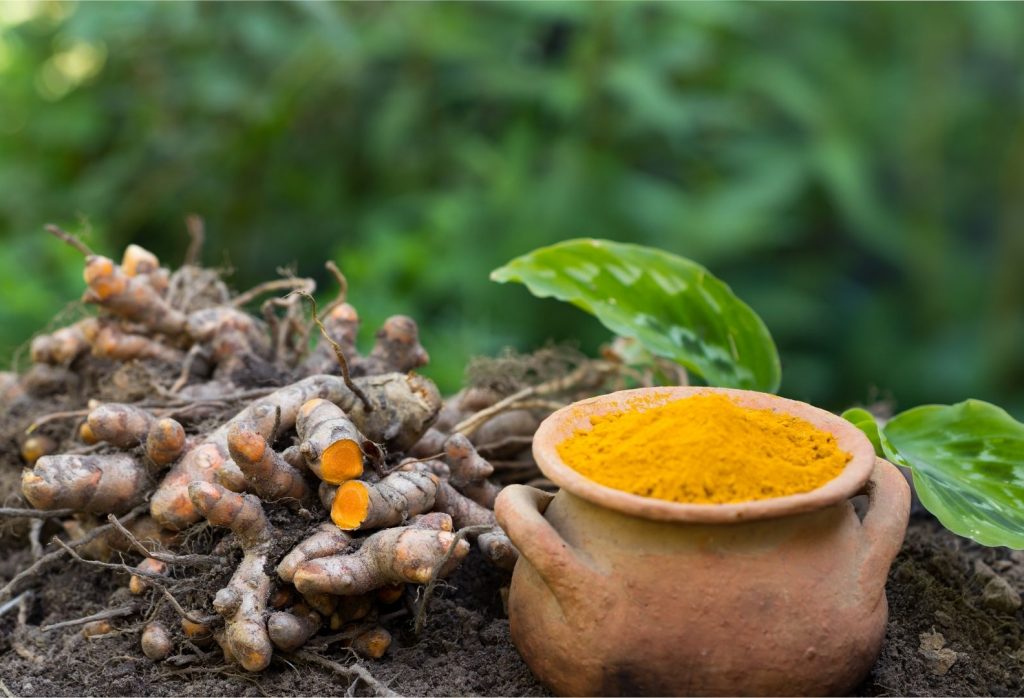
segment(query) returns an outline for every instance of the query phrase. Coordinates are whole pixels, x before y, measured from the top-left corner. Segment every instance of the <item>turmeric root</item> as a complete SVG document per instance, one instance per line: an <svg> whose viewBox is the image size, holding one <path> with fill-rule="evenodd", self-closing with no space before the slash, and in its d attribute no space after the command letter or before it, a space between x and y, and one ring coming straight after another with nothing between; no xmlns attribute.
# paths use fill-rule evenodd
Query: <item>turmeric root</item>
<svg viewBox="0 0 1024 698"><path fill-rule="evenodd" d="M130 456L118 453L117 455L53 455L40 457L32 470L25 469L22 478L22 493L36 509L68 508L94 514L123 514L144 500L148 483L146 469Z"/></svg>
<svg viewBox="0 0 1024 698"><path fill-rule="evenodd" d="M408 452L408 455L414 458L421 458L434 457L444 452L446 440L448 439L448 435L444 432L438 429L435 423Z"/></svg>
<svg viewBox="0 0 1024 698"><path fill-rule="evenodd" d="M144 628L140 642L142 650L146 657L154 661L161 661L167 658L170 654L173 648L173 644L166 628L160 622L151 622Z"/></svg>
<svg viewBox="0 0 1024 698"><path fill-rule="evenodd" d="M287 586L283 586L277 588L271 595L268 601L268 605L276 610L282 610L287 607L293 605L297 595L291 587Z"/></svg>
<svg viewBox="0 0 1024 698"><path fill-rule="evenodd" d="M83 297L84 302L98 304L118 316L145 326L151 331L173 336L181 334L185 330L186 316L169 305L144 276L129 276L109 258L97 255L87 257L84 276L88 288Z"/></svg>
<svg viewBox="0 0 1024 698"><path fill-rule="evenodd" d="M143 515L131 522L127 527L134 537L145 546L151 549L170 548L180 544L182 540L182 535L164 528L154 519L148 515ZM113 546L120 550L128 550L132 544L118 532L113 537Z"/></svg>
<svg viewBox="0 0 1024 698"><path fill-rule="evenodd" d="M105 441L118 448L127 449L136 446L145 441L150 429L157 419L146 410L131 405L116 403L102 404L90 412L87 422L94 437L101 441Z"/></svg>
<svg viewBox="0 0 1024 698"><path fill-rule="evenodd" d="M222 475L230 473L230 469L226 466L227 456L218 443L209 441L201 444L191 450L169 470L156 490L151 500L150 507L151 515L164 527L180 531L199 520L201 516L188 496L188 485L194 481L212 482L220 471ZM239 470L237 490L244 489L244 480ZM230 487L233 491L237 487Z"/></svg>
<svg viewBox="0 0 1024 698"><path fill-rule="evenodd" d="M484 444L496 442L514 436L532 436L540 425L540 419L529 410L516 409L501 413L491 418L481 426L473 433L471 438L474 444Z"/></svg>
<svg viewBox="0 0 1024 698"><path fill-rule="evenodd" d="M391 372L407 372L425 365L429 362L429 356L419 341L417 324L412 318L402 315L397 315L388 318L376 335L376 342L369 356L353 361L353 375L370 375Z"/></svg>
<svg viewBox="0 0 1024 698"><path fill-rule="evenodd" d="M34 465L39 458L52 453L57 449L57 443L51 438L44 435L37 435L28 438L23 443L21 449L21 454L24 461L29 465Z"/></svg>
<svg viewBox="0 0 1024 698"><path fill-rule="evenodd" d="M79 438L84 444L91 445L98 443L99 439L97 439L87 421L81 423L78 432Z"/></svg>
<svg viewBox="0 0 1024 698"><path fill-rule="evenodd" d="M136 276L150 273L156 270L160 267L158 259L153 253L135 244L129 244L125 249L120 267L127 276Z"/></svg>
<svg viewBox="0 0 1024 698"><path fill-rule="evenodd" d="M398 602L403 596L406 588L406 584L397 584L381 587L374 592L375 598L381 603L387 605ZM352 598L350 597L342 597L345 598Z"/></svg>
<svg viewBox="0 0 1024 698"><path fill-rule="evenodd" d="M389 373L358 378L354 381L368 397L370 408L356 400L347 405L333 399L346 413L362 434L375 443L384 443L390 452L404 452L415 443L432 424L440 410L441 398L436 386L429 378L415 374Z"/></svg>
<svg viewBox="0 0 1024 698"><path fill-rule="evenodd" d="M285 652L293 652L303 645L320 629L321 619L318 613L300 604L293 607L290 612L276 612L270 615L267 624L268 634L275 647Z"/></svg>
<svg viewBox="0 0 1024 698"><path fill-rule="evenodd" d="M220 306L194 311L187 317L186 332L193 342L209 345L213 362L218 365L227 364L246 355L264 357L268 356L270 348L265 329L261 322L252 316L235 308Z"/></svg>
<svg viewBox="0 0 1024 698"><path fill-rule="evenodd" d="M322 480L332 484L338 484L359 477L363 472L363 444L367 441L340 407L324 399L314 398L303 405L297 418L296 429L302 443L300 447L310 470Z"/></svg>
<svg viewBox="0 0 1024 698"><path fill-rule="evenodd" d="M157 466L163 466L172 463L184 452L186 445L186 435L184 429L179 422L171 418L163 418L154 422L150 428L146 438L146 454Z"/></svg>
<svg viewBox="0 0 1024 698"><path fill-rule="evenodd" d="M242 545L244 556L228 585L216 594L213 607L225 620L224 640L232 655L248 671L260 671L268 666L273 653L264 617L270 590L270 579L265 570L273 536L273 530L263 511L260 501L251 495L239 495L213 483L205 482L193 482L187 490L196 509L213 525L230 528Z"/></svg>
<svg viewBox="0 0 1024 698"><path fill-rule="evenodd" d="M133 549L133 543L119 531L110 529L75 549L85 559L109 561L115 553L124 553ZM161 528L150 516L141 516L127 524L126 529L144 546L149 549L169 548L180 544L181 540L179 535ZM78 541L91 534L97 523L92 517L84 517L80 519L66 519L61 524L71 541Z"/></svg>
<svg viewBox="0 0 1024 698"><path fill-rule="evenodd" d="M167 563L148 557L137 565L137 569L143 573L165 575L168 568ZM129 589L132 594L139 595L149 589L153 585L147 579L145 575L133 574L129 581Z"/></svg>
<svg viewBox="0 0 1024 698"><path fill-rule="evenodd" d="M355 621L361 620L369 616L373 608L373 601L369 595L363 594L337 597L338 601L335 613L332 617L332 623L335 616L337 617L337 624L340 626ZM404 591L404 585L400 586Z"/></svg>
<svg viewBox="0 0 1024 698"><path fill-rule="evenodd" d="M462 540L454 525L493 524L491 466L473 446L477 439L448 434L469 415L453 406L444 428L433 429L443 403L432 381L409 372L428 361L414 321L401 315L387 319L366 357L357 352L358 313L340 297L323 319L323 329L340 347L353 377L335 375L343 363L327 341L308 354L310 328L300 304L279 297L265 303L263 320L243 310L254 293L233 297L214 272L190 265L171 274L150 251L130 245L118 265L78 244L85 254L86 301L99 306L99 314L36 340L32 350L36 363L25 378L0 373L3 399L28 401L53 393L67 394L49 426L25 444L27 459L39 459L23 476L23 490L33 505L88 513L122 512L150 498L149 536L130 528L137 541L115 530L84 540L79 553L111 559L117 550L156 551L188 541L211 550L209 555L152 555L187 566L217 565L241 546L243 558L213 601L216 620L198 611L174 633L198 644L220 643L226 657L255 672L267 666L274 650L294 652L324 625L345 630L351 647L365 657L380 657L392 640L386 629L374 627L381 608L403 602L408 584L423 584L450 573L468 551L472 539ZM83 442L133 450L131 455L50 455L44 436L68 436L59 421L74 418L85 399L115 394L152 405L152 412L133 404L92 404L85 423L72 423ZM496 527L475 539L488 557L508 568L516 551ZM136 595L157 585L168 564L146 556L127 584ZM171 637L164 626L150 625L143 632L146 655L163 659L171 652ZM279 543L323 515L316 494L337 523L323 522L282 557ZM90 515L64 520L67 532L82 536L104 524ZM180 533L202 518L232 532L227 535ZM154 360L181 364L180 371L140 364L119 367L113 361ZM268 507L284 534L278 537L262 506L282 500L289 505ZM300 379L288 386L266 389L288 374ZM414 448L427 462L408 461L392 470ZM256 294L296 285L289 283L257 287ZM170 465L155 488L149 476ZM164 589L183 600L175 583ZM146 620L169 615L164 607ZM190 438L180 420L199 434ZM320 479L316 493L310 473Z"/></svg>
<svg viewBox="0 0 1024 698"><path fill-rule="evenodd" d="M280 389L254 402L212 433L200 444L185 455L171 470L157 489L151 501L151 514L164 525L180 531L200 518L188 495L188 487L193 481L214 482L215 478L231 490L240 491L246 487L245 477L235 463L230 460L227 436L234 424L248 424L266 439L274 429L287 429L293 427L300 405L313 396L324 394L340 400L345 394L354 399L340 378L332 376L313 376Z"/></svg>
<svg viewBox="0 0 1024 698"><path fill-rule="evenodd" d="M448 514L452 517L456 529L472 526L485 525L497 526L496 520L492 511L463 495L447 482L442 481L438 486L435 498L435 509Z"/></svg>
<svg viewBox="0 0 1024 698"><path fill-rule="evenodd" d="M8 371L0 371L0 404L6 405L10 405L22 399L25 395L26 391L19 377L16 373Z"/></svg>
<svg viewBox="0 0 1024 698"><path fill-rule="evenodd" d="M91 344L84 329L93 325L97 322L95 318L87 318L64 328L59 329L48 335L40 335L34 338L30 345L30 355L33 362L66 366L79 356L89 351Z"/></svg>
<svg viewBox="0 0 1024 698"><path fill-rule="evenodd" d="M435 511L427 513L414 516L409 519L409 525L421 528L425 528L443 531L453 531L453 521L450 515L443 512Z"/></svg>
<svg viewBox="0 0 1024 698"><path fill-rule="evenodd" d="M158 258L151 252L135 244L130 244L125 248L120 267L128 277L140 276L145 278L158 293L162 294L166 292L169 280L169 272L160 266Z"/></svg>
<svg viewBox="0 0 1024 698"><path fill-rule="evenodd" d="M373 441L393 440L399 445L412 433L418 438L429 426L441 401L437 389L429 379L414 375L387 374L357 379L356 383L367 396L373 409L369 412L339 376L315 375L292 384L255 401L215 431L174 465L155 492L151 502L151 512L165 527L180 530L197 521L199 516L188 497L187 488L192 481L214 482L215 478L234 492L246 487L244 476L229 456L226 435L234 423L251 422L266 439L275 429L286 430L294 426L301 406L316 396L332 402L345 411L363 434Z"/></svg>
<svg viewBox="0 0 1024 698"><path fill-rule="evenodd" d="M122 257L121 268L128 277L143 277L161 296L166 295L169 286L170 274L169 270L161 266L157 257L151 252L135 244L130 244L126 248Z"/></svg>
<svg viewBox="0 0 1024 698"><path fill-rule="evenodd" d="M208 625L204 623L198 623L182 617L181 624L182 631L186 638L198 645L203 646L209 644L213 637L213 629Z"/></svg>
<svg viewBox="0 0 1024 698"><path fill-rule="evenodd" d="M185 449L186 441L186 433L180 423L170 418L158 419L146 410L131 405L118 403L109 403L98 406L90 412L86 423L87 431L82 432L83 437L92 440L105 441L119 448L130 449L144 442L147 455L158 466L166 465L177 459Z"/></svg>
<svg viewBox="0 0 1024 698"><path fill-rule="evenodd" d="M338 605L339 597L327 593L313 592L307 592L302 594L304 602L324 617L331 617L335 612Z"/></svg>
<svg viewBox="0 0 1024 698"><path fill-rule="evenodd" d="M433 507L438 481L436 477L424 473L396 471L374 485L360 480L351 480L340 485L332 504L331 513L332 520L341 530L363 530L398 525L411 516L430 511Z"/></svg>
<svg viewBox="0 0 1024 698"><path fill-rule="evenodd" d="M97 357L120 361L150 359L177 364L185 358L183 352L146 336L127 332L110 323L106 323L99 326L91 342L92 354Z"/></svg>
<svg viewBox="0 0 1024 698"><path fill-rule="evenodd" d="M286 498L301 502L309 498L311 492L302 474L290 465L272 449L263 435L250 425L245 423L234 423L229 430L227 437L228 448L232 459L242 472L250 489L266 502Z"/></svg>
<svg viewBox="0 0 1024 698"><path fill-rule="evenodd" d="M519 556L519 552L505 533L501 529L497 528L491 531L480 534L477 539L477 545L486 559L499 568L511 572L514 568Z"/></svg>
<svg viewBox="0 0 1024 698"><path fill-rule="evenodd" d="M337 494L338 486L325 482L321 482L318 488L318 496L325 510L329 511L332 509L334 500Z"/></svg>
<svg viewBox="0 0 1024 698"><path fill-rule="evenodd" d="M450 470L450 483L465 495L484 507L493 508L494 502L500 488L487 479L495 472L493 466L479 455L469 438L458 432L450 436L445 443L446 460Z"/></svg>
<svg viewBox="0 0 1024 698"><path fill-rule="evenodd" d="M452 484L457 487L486 478L493 474L494 469L487 461L479 456L475 448L468 438L462 434L454 433L445 441L444 448L446 459L450 468Z"/></svg>
<svg viewBox="0 0 1024 698"><path fill-rule="evenodd" d="M494 512L463 495L450 484L442 481L438 486L435 502L435 510L449 513L457 529L467 527L484 525L493 527L492 531L481 534L477 537L477 544L484 556L493 564L501 569L512 570L519 555L518 551L498 525Z"/></svg>
<svg viewBox="0 0 1024 698"><path fill-rule="evenodd" d="M334 525L328 522L320 525L315 533L301 542L286 555L277 566L276 570L279 577L286 582L292 582L295 572L301 564L310 560L339 554L347 550L352 543L351 536Z"/></svg>
<svg viewBox="0 0 1024 698"><path fill-rule="evenodd" d="M286 448L279 453L283 460L297 470L304 472L308 471L308 466L306 462L305 457L302 453L299 445L294 445Z"/></svg>
<svg viewBox="0 0 1024 698"><path fill-rule="evenodd" d="M82 637L87 639L108 634L114 631L114 626L107 620L97 620L85 624L82 628L81 633Z"/></svg>
<svg viewBox="0 0 1024 698"><path fill-rule="evenodd" d="M360 323L358 314L353 306L346 303L341 303L335 307L322 318L324 329L330 338L336 342L346 359L353 363L357 357L356 342ZM303 368L309 373L333 373L338 366L337 359L333 347L325 340L321 340L303 364Z"/></svg>
<svg viewBox="0 0 1024 698"><path fill-rule="evenodd" d="M459 529L467 527L486 526L491 527L492 531L468 536L470 540L475 538L478 547L487 560L501 569L511 571L518 559L519 552L498 525L493 511L461 493L445 478L439 482L435 497L435 512L426 516L443 515ZM403 471L431 472L437 470L438 461L410 461L400 466ZM498 488L488 482L491 487Z"/></svg>
<svg viewBox="0 0 1024 698"><path fill-rule="evenodd" d="M342 595L361 594L386 585L406 582L424 584L429 581L436 565L448 552L452 545L457 546L441 576L448 574L468 553L469 545L464 539L455 544L455 533L412 527L396 527L382 530L365 539L361 548L352 554L327 557L308 561L299 566L292 581L300 592L323 592Z"/></svg>
<svg viewBox="0 0 1024 698"><path fill-rule="evenodd" d="M361 633L351 641L351 648L358 654L363 657L370 659L379 659L384 656L391 644L392 640L391 634L383 627L377 626Z"/></svg>

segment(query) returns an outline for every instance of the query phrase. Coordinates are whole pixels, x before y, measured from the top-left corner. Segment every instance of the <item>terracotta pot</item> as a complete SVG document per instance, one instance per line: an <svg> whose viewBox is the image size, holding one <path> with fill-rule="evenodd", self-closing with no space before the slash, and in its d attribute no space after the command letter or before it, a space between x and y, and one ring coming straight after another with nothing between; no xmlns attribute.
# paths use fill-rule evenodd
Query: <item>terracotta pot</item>
<svg viewBox="0 0 1024 698"><path fill-rule="evenodd" d="M803 403L747 391L684 387L625 391L580 402L554 413L542 424L534 439L534 455L543 473L562 488L555 496L522 485L504 488L496 504L497 518L521 553L510 588L509 612L513 642L536 676L559 695L822 695L848 693L866 675L880 651L888 613L884 587L889 566L901 546L908 519L909 489L898 469L877 458L867 437L845 420ZM555 446L579 428L590 428L589 416L625 409L625 401L644 392L671 400L706 392L726 393L742 405L796 415L829 432L853 458L839 476L812 492L735 504L680 504L638 496L599 485L563 464ZM858 494L867 494L867 510L862 521L850 500Z"/></svg>

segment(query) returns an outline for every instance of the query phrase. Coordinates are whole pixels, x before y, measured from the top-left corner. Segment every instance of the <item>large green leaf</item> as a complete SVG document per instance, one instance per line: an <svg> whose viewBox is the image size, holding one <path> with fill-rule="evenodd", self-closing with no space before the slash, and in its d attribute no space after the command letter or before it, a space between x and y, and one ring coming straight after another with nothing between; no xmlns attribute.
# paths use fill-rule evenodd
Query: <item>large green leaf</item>
<svg viewBox="0 0 1024 698"><path fill-rule="evenodd" d="M875 417L868 410L858 407L848 409L842 413L841 417L850 422L864 432L871 442L878 456L884 456L880 438L878 425Z"/></svg>
<svg viewBox="0 0 1024 698"><path fill-rule="evenodd" d="M912 469L916 491L922 503L947 529L986 545L1024 549L1024 426L999 407L979 400L969 400L952 406L931 405L918 407L899 414L887 423L882 431L882 445L891 460Z"/></svg>
<svg viewBox="0 0 1024 698"><path fill-rule="evenodd" d="M499 282L516 281L526 284L534 295L568 301L596 316L604 325L617 334L638 339L649 351L673 360L705 378L712 385L775 392L780 382L780 364L774 343L762 320L723 283L701 266L689 260L654 248L594 239L576 239L544 247L517 258L491 273L491 279Z"/></svg>

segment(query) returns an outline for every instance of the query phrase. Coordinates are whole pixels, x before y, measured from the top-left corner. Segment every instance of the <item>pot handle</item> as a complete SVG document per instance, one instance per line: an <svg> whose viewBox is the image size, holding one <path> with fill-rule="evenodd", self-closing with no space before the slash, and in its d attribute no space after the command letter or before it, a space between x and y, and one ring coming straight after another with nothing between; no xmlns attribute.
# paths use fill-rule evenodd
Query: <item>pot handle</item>
<svg viewBox="0 0 1024 698"><path fill-rule="evenodd" d="M874 469L865 489L870 502L862 524L866 542L864 559L861 570L861 588L865 591L871 590L866 584L879 584L883 589L889 568L902 545L908 525L910 505L910 488L905 478L896 466L881 458L876 457Z"/></svg>
<svg viewBox="0 0 1024 698"><path fill-rule="evenodd" d="M593 581L597 573L580 557L543 516L554 495L532 487L521 485L509 485L501 490L495 503L495 513L499 524L525 559L529 562L552 592L560 606L564 608L563 603L570 604L584 596L593 597L602 587Z"/></svg>

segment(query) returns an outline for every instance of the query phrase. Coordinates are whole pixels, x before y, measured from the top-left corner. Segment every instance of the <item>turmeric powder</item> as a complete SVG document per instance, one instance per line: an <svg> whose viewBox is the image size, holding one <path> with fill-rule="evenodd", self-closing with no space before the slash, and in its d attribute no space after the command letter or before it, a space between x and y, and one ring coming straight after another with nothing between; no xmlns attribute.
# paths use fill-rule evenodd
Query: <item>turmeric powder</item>
<svg viewBox="0 0 1024 698"><path fill-rule="evenodd" d="M651 407L650 400L634 400L627 411L591 417L592 429L578 431L556 447L563 462L584 476L606 486L633 494L680 503L719 504L765 499L812 491L839 475L852 456L839 449L834 437L800 418L767 410L742 407L723 394L707 393Z"/></svg>

